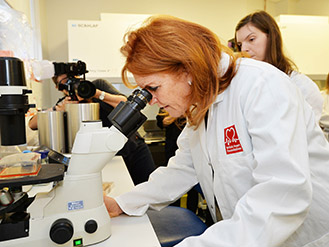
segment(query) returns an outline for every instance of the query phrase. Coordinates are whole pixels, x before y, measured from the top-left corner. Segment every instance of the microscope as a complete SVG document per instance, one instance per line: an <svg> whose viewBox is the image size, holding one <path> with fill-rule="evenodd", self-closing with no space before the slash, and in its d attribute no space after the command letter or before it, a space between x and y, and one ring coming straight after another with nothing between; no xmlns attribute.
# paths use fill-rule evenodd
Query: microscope
<svg viewBox="0 0 329 247"><path fill-rule="evenodd" d="M26 84L23 62L20 59L12 57L0 57L0 123L1 145L5 146L26 144L25 119L25 114L32 105L28 105L28 98L27 94L32 93L32 91L27 89Z"/></svg>
<svg viewBox="0 0 329 247"><path fill-rule="evenodd" d="M67 167L62 164L43 164L37 176L9 179L0 179L0 189L6 187L14 193L13 200L6 206L0 206L0 246L29 246L33 247L56 246L88 246L105 240L111 236L111 224L109 215L103 201L102 179L101 172L104 167L124 145L130 135L136 131L147 120L141 111L151 99L152 95L148 91L144 90L135 90L126 102L121 102L111 113L108 117L113 124L110 128L102 127L101 121L89 121L83 122L76 136L71 155L70 161ZM21 188L26 185L36 185L53 181L52 187L47 191L41 192L30 198Z"/></svg>

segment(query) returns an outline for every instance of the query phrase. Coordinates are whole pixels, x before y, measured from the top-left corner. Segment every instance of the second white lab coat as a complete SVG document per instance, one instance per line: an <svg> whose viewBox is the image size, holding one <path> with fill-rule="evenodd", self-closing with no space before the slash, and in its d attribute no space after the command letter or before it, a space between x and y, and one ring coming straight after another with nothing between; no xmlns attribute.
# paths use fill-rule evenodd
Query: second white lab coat
<svg viewBox="0 0 329 247"><path fill-rule="evenodd" d="M215 198L220 208L223 219L210 227L200 236L187 238L176 246L197 247L229 246L240 247L270 247L279 246L300 247L317 240L317 245L310 244L306 246L325 246L329 241L329 177L328 173L329 161L329 146L316 122L311 107L304 100L296 87L285 74L268 64L250 59L241 59L238 72L227 89L219 95L210 108L206 130L204 121L196 130L187 125L178 139L178 149L175 156L170 159L168 166L159 168L151 174L149 181L139 185L133 191L115 198L125 213L132 215L143 215L149 207L160 209L184 194L193 186L199 182L204 194L213 219L215 219ZM225 67L226 60L222 59L221 64Z"/></svg>
<svg viewBox="0 0 329 247"><path fill-rule="evenodd" d="M315 114L316 121L319 122L321 116L323 103L323 97L321 97L321 94L319 88L315 82L305 75L300 73L296 71L293 71L290 75L290 77L291 81L295 83L300 90L306 101L309 103L313 110Z"/></svg>
<svg viewBox="0 0 329 247"><path fill-rule="evenodd" d="M324 102L323 100L323 105L322 112L320 120L320 126L321 126L328 141L329 141L329 94L328 94L326 89L325 89L321 91L321 95L322 95Z"/></svg>

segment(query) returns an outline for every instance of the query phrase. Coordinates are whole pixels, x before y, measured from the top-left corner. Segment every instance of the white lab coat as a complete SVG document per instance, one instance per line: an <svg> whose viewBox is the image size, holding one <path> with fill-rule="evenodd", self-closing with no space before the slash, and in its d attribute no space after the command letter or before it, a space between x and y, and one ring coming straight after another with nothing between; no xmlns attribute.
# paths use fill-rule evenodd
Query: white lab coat
<svg viewBox="0 0 329 247"><path fill-rule="evenodd" d="M329 146L315 120L313 112L309 104L305 102L299 91L286 75L269 64L250 59L241 59L238 72L227 89L219 95L210 108L206 131L204 122L196 129L186 125L178 140L178 149L175 156L170 159L168 166L159 168L151 174L149 181L139 185L133 191L115 198L125 213L132 215L143 215L149 207L160 209L185 193L193 186L199 182L214 220L215 218L215 197L224 218L210 227L200 236L187 238L176 246L184 247L212 247L216 246L235 247L274 247L329 246ZM225 55L220 64L225 67ZM317 244L305 245L316 240Z"/></svg>
<svg viewBox="0 0 329 247"><path fill-rule="evenodd" d="M322 114L320 120L320 126L321 126L328 141L329 141L329 94L328 94L326 89L324 90L322 90L321 93L322 96L324 101L323 102Z"/></svg>
<svg viewBox="0 0 329 247"><path fill-rule="evenodd" d="M321 97L321 94L319 88L315 82L305 75L300 73L296 71L293 71L290 75L290 79L294 82L301 91L305 99L311 106L315 114L316 121L319 122L321 116L323 103L323 97Z"/></svg>

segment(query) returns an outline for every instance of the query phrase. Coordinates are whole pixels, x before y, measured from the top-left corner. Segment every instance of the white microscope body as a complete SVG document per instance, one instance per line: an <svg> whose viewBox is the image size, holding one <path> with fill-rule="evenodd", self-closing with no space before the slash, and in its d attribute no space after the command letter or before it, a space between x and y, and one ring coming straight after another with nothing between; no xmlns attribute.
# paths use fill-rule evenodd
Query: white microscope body
<svg viewBox="0 0 329 247"><path fill-rule="evenodd" d="M35 199L28 209L31 217L29 237L12 240L0 244L6 246L29 246L33 247L58 246L84 246L100 242L110 237L111 233L110 218L103 201L101 172L104 167L124 145L127 139L124 135L113 126L110 128L103 128L100 121L83 122L76 137L69 166L63 181L59 182L50 192L37 194Z"/></svg>
<svg viewBox="0 0 329 247"><path fill-rule="evenodd" d="M128 98L126 102L120 102L108 117L112 124L112 128L103 128L101 121L89 122L83 122L79 131L76 136L68 169L64 175L65 168L59 164L50 164L42 165L38 175L31 177L0 179L1 198L0 209L0 247L7 247L40 247L61 246L65 247L86 246L100 242L110 237L111 233L110 218L103 201L102 177L101 172L104 167L124 145L128 137L134 133L147 120L141 111L151 99L152 95L146 89L136 90ZM3 73L0 73L0 145L20 145L26 143L25 132L25 114L30 106L27 94L32 90L27 90L26 85L23 62L19 58L5 57L0 57L0 65ZM78 61L76 65L60 63L54 63L56 75L62 74L81 75L87 73L85 63ZM22 186L47 183L52 181L56 181L48 190L31 195L22 191ZM7 199L14 195L11 199L3 203L3 199ZM3 191L3 187L9 190Z"/></svg>
<svg viewBox="0 0 329 247"><path fill-rule="evenodd" d="M86 246L100 242L110 237L111 233L110 218L103 201L102 177L101 172L104 167L124 145L128 137L134 133L147 120L141 111L153 97L146 89L134 91L128 98L126 102L121 102L111 113L108 117L113 125L109 128L102 128L102 121L95 121L83 122L76 136L69 165L62 181L58 182L47 192L38 193L28 206L26 211L12 213L8 207L6 212L7 216L17 215L21 218L15 220L14 224L5 220L1 223L3 231L0 231L0 246L31 247L60 246L65 247ZM22 183L3 181L1 186L10 183L13 187L30 182L23 179ZM46 172L45 167L40 170ZM18 204L19 200L12 204ZM63 175L63 169L60 174Z"/></svg>

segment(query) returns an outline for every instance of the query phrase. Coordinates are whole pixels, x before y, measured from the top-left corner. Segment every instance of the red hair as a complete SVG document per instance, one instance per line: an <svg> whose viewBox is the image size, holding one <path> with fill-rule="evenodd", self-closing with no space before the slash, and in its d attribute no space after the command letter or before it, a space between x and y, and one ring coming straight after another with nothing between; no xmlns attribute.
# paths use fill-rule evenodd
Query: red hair
<svg viewBox="0 0 329 247"><path fill-rule="evenodd" d="M122 77L124 84L130 87L135 87L128 81L127 72L142 76L163 72L172 74L178 76L183 72L189 73L192 77L191 93L190 97L192 104L190 108L186 111L186 115L190 124L198 127L210 106L214 101L219 93L225 90L229 85L235 73L235 59L231 51L227 48L221 45L217 36L208 29L200 25L174 17L161 15L148 18L142 27L134 31L128 32L125 36L126 43L121 48L122 54L126 57L126 61L122 71ZM230 55L230 64L223 76L219 69L219 64L223 50Z"/></svg>

